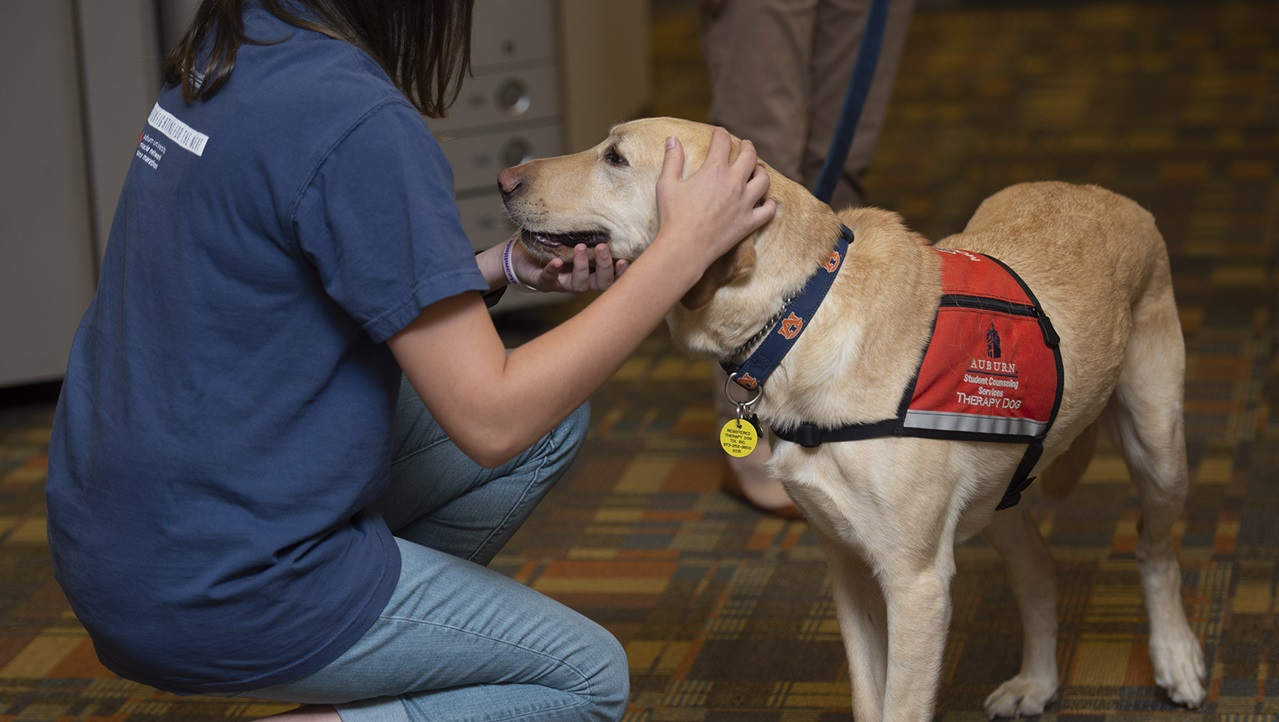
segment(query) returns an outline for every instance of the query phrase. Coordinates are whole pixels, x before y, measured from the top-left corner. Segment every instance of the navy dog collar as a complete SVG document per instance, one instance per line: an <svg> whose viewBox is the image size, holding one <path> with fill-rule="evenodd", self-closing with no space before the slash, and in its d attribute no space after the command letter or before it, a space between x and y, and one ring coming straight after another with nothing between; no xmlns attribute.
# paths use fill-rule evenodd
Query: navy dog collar
<svg viewBox="0 0 1279 722"><path fill-rule="evenodd" d="M825 298L846 258L849 246L854 239L852 231L843 225L834 248L796 296L792 298L766 327L763 340L749 356L739 364L734 363L735 357L720 364L735 383L747 390L758 390L796 342Z"/></svg>

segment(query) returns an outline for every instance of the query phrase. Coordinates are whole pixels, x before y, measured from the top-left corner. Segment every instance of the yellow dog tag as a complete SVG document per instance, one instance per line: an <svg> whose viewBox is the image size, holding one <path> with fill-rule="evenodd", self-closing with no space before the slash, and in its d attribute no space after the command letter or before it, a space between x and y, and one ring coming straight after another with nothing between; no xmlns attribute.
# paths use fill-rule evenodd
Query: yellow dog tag
<svg viewBox="0 0 1279 722"><path fill-rule="evenodd" d="M748 455L756 448L758 441L758 434L754 425L748 421L745 422L741 419L730 419L722 428L720 434L720 443L725 452L732 456L740 458Z"/></svg>

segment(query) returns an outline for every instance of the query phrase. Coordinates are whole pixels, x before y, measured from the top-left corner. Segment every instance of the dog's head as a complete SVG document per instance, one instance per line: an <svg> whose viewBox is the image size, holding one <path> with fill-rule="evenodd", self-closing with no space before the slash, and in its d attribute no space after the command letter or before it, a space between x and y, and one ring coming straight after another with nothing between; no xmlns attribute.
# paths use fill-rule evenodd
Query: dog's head
<svg viewBox="0 0 1279 722"><path fill-rule="evenodd" d="M705 124L670 118L650 118L617 125L603 142L590 149L575 154L535 160L501 172L498 182L508 215L520 229L520 241L530 253L545 260L560 258L571 263L573 248L579 243L591 247L606 242L614 259L634 260L653 241L659 226L655 188L663 165L666 139L673 136L680 140L685 152L684 178L701 166L706 156L713 128ZM705 304L716 289L750 272L756 257L750 237L715 263L682 302L690 309ZM733 139L732 154L735 158L740 141Z"/></svg>

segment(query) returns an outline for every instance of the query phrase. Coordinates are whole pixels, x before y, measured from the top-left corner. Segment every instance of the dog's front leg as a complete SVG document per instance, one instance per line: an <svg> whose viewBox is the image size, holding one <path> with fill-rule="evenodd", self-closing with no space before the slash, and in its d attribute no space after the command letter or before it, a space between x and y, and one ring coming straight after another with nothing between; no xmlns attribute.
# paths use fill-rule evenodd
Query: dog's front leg
<svg viewBox="0 0 1279 722"><path fill-rule="evenodd" d="M887 613L883 595L871 568L857 552L842 545L839 541L825 538L819 531L829 564L832 590L838 621L848 660L854 718L858 722L881 722L885 690L885 679L887 667Z"/></svg>
<svg viewBox="0 0 1279 722"><path fill-rule="evenodd" d="M1057 632L1056 583L1052 559L1027 506L1023 504L1011 509L997 512L983 534L1005 561L1009 581L1019 608L1024 637L1021 668L1018 674L1001 685L985 700L984 709L990 717L1021 717L1042 714L1045 706L1054 696L1058 687L1058 671L1056 661Z"/></svg>
<svg viewBox="0 0 1279 722"><path fill-rule="evenodd" d="M923 722L932 719L950 618L950 583L954 573L953 559L948 544L946 550L932 563L919 570L885 568L882 574L888 615L888 660L882 720L886 722Z"/></svg>

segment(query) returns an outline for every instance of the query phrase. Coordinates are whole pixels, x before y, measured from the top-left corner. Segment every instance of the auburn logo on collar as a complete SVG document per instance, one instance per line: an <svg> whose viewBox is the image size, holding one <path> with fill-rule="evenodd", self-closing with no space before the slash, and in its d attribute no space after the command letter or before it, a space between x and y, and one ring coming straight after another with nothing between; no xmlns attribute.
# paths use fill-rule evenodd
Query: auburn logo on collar
<svg viewBox="0 0 1279 722"><path fill-rule="evenodd" d="M802 329L805 321L792 311L789 316L780 322L778 329L778 333L785 338L789 340L798 336Z"/></svg>
<svg viewBox="0 0 1279 722"><path fill-rule="evenodd" d="M833 273L837 272L842 261L842 256L839 250L838 249L832 250L829 256L822 266L828 273Z"/></svg>

